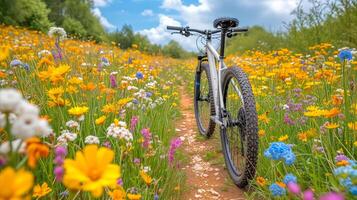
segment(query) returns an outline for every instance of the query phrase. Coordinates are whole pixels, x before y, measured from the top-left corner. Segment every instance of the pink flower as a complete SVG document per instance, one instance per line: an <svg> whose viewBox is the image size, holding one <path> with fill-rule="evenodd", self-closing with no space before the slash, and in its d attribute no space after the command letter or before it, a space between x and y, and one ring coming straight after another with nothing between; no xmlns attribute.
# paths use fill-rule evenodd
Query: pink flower
<svg viewBox="0 0 357 200"><path fill-rule="evenodd" d="M176 139L172 139L171 142L169 151L168 155L169 163L171 166L174 160L174 157L176 150L180 145L181 147L182 142L180 138L174 138Z"/></svg>
<svg viewBox="0 0 357 200"><path fill-rule="evenodd" d="M138 123L139 118L136 116L134 116L131 118L130 127L131 132L135 132L134 131Z"/></svg>
<svg viewBox="0 0 357 200"><path fill-rule="evenodd" d="M300 192L300 186L298 184L291 181L291 183L290 181L287 185L287 187L289 191L290 192L296 195L298 195Z"/></svg>
<svg viewBox="0 0 357 200"><path fill-rule="evenodd" d="M344 196L341 194L334 192L330 192L320 197L320 200L344 200Z"/></svg>
<svg viewBox="0 0 357 200"><path fill-rule="evenodd" d="M141 130L141 134L143 135L144 140L142 144L142 145L144 148L148 148L150 144L151 138L151 134L148 128L145 128Z"/></svg>
<svg viewBox="0 0 357 200"><path fill-rule="evenodd" d="M307 190L303 193L303 200L314 200L314 194L312 190L309 189Z"/></svg>

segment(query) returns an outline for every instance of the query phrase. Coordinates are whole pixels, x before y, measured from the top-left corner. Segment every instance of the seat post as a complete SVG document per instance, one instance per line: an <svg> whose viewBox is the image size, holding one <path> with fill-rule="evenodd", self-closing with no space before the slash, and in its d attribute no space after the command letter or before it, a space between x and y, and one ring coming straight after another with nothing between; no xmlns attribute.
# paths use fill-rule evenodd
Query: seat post
<svg viewBox="0 0 357 200"><path fill-rule="evenodd" d="M225 42L225 38L227 30L226 28L222 28L221 34L221 38L220 53L220 59L223 59L224 57Z"/></svg>

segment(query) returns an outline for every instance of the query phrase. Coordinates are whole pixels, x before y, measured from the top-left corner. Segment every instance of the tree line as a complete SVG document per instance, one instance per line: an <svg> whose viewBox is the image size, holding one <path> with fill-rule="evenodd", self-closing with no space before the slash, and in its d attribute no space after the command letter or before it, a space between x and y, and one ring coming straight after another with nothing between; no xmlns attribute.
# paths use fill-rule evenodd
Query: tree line
<svg viewBox="0 0 357 200"><path fill-rule="evenodd" d="M157 45L151 43L146 36L134 32L131 26L127 25L124 25L121 30L117 30L113 32L106 31L92 10L94 6L93 0L0 0L0 23L11 25L28 27L28 28L45 32L52 26L56 26L63 27L71 37L87 40L94 40L98 42L114 42L119 45L120 48L124 49L131 48L134 44L137 45L140 50L152 54L161 54L177 58L182 58L192 55L192 53L186 52L177 42L173 41L164 46Z"/></svg>

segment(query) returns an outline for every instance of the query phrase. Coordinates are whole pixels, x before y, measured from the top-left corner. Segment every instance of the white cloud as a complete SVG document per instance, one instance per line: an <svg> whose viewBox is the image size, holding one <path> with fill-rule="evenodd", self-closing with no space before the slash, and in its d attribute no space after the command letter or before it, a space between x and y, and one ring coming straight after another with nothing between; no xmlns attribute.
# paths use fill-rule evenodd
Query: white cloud
<svg viewBox="0 0 357 200"><path fill-rule="evenodd" d="M141 14L143 16L153 16L154 15L153 11L149 9L145 9Z"/></svg>
<svg viewBox="0 0 357 200"><path fill-rule="evenodd" d="M182 26L180 22L168 16L160 14L159 17L159 25L156 27L139 31L140 34L145 35L147 36L150 41L156 44L164 45L168 43L169 41L174 40L178 42L185 48L188 50L195 50L196 48L196 38L192 37L188 37L188 38L181 35L172 35L170 31L167 31L166 27L169 25L172 26Z"/></svg>
<svg viewBox="0 0 357 200"><path fill-rule="evenodd" d="M112 0L93 0L94 6L97 7L103 7L112 2Z"/></svg>
<svg viewBox="0 0 357 200"><path fill-rule="evenodd" d="M113 29L116 27L108 21L102 14L99 8L94 8L93 7L92 12L97 18L98 16L98 18L100 22L105 28L109 29Z"/></svg>

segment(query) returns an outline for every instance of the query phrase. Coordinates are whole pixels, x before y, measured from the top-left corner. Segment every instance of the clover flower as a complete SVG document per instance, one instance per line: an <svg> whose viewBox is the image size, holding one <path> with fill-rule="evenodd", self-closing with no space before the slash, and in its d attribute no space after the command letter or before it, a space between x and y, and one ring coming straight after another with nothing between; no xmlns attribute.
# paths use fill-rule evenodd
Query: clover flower
<svg viewBox="0 0 357 200"><path fill-rule="evenodd" d="M264 156L273 160L279 160L283 159L285 162L285 164L290 165L294 163L296 158L295 154L292 151L290 146L282 142L273 142L267 150L265 150L264 155Z"/></svg>
<svg viewBox="0 0 357 200"><path fill-rule="evenodd" d="M85 143L88 144L99 144L100 142L98 137L91 135L87 136L85 139Z"/></svg>

